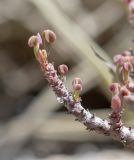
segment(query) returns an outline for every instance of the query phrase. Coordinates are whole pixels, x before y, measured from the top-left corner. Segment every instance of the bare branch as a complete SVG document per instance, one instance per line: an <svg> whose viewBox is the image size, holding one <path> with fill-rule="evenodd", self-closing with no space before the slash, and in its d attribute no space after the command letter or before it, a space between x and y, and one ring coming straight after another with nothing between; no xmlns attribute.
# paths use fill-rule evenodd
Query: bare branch
<svg viewBox="0 0 134 160"><path fill-rule="evenodd" d="M133 69L134 60L134 56L131 55L130 51L126 50L121 54L115 56L114 58L114 62L116 66L116 74L119 75L120 81L117 83L112 83L109 89L112 93L111 105L112 111L111 115L109 116L110 120L110 122L109 122L98 117L86 110L84 108L81 104L80 92L82 89L82 84L83 84L82 80L78 77L74 79L72 84L73 86L73 92L69 92L65 85L65 75L68 71L68 66L64 65L63 64L58 67L60 75L57 75L57 72L54 67L52 63L49 63L47 57L48 55L46 50L44 49L40 49L43 47L43 42L47 41L47 43L52 43L56 40L56 36L54 32L48 31L52 34L47 34L47 38L45 33L42 38L39 33L35 36L30 37L29 41L28 42L29 46L34 48L34 53L37 60L39 62L44 75L56 96L59 103L63 103L66 108L67 108L69 113L73 114L76 118L76 120L80 122L86 126L87 130L94 130L95 132L103 134L109 136L123 143L123 144L132 148L134 148L134 131L130 127L128 128L124 126L121 120L121 114L124 101L124 97L133 95L132 94L130 88L132 89L129 84L130 83L129 78L130 73ZM49 40L51 39L52 41ZM45 45L44 48L46 47ZM40 47L41 44L41 48Z"/></svg>
<svg viewBox="0 0 134 160"><path fill-rule="evenodd" d="M114 113L112 113L110 117L111 121L109 123L107 120L103 120L86 110L84 108L81 104L80 102L76 102L73 98L73 95L67 89L65 85L59 78L57 74L57 71L55 70L53 65L47 61L40 61L41 68L43 72L45 77L52 88L57 98L61 99L60 103L61 102L63 102L68 111L76 117L76 119L86 126L87 130L94 130L95 132L103 134L107 136L110 136L115 139L123 143L123 144L132 148L134 148L134 129L133 131L130 127L128 128L122 125L118 127L120 129L118 129L113 125L117 125L117 120L120 116L120 114L114 115Z"/></svg>

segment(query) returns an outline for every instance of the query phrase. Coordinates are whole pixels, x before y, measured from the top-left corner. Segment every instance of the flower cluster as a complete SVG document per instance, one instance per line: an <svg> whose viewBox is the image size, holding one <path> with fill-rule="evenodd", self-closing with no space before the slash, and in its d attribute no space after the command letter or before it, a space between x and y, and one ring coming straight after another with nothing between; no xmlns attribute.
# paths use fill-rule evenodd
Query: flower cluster
<svg viewBox="0 0 134 160"><path fill-rule="evenodd" d="M34 52L35 56L38 61L45 60L47 60L47 50L46 50L49 46L50 48L50 44L55 42L56 38L56 37L55 33L49 30L44 30L46 31L42 32L42 36L38 33L35 37L35 35L30 37L28 41L28 43L29 47L33 47L34 48ZM42 46L42 48L44 47L45 49L41 49Z"/></svg>
<svg viewBox="0 0 134 160"><path fill-rule="evenodd" d="M111 103L112 112L109 117L109 121L100 118L91 113L82 106L80 94L82 90L83 84L82 80L76 76L72 82L72 92L68 91L65 85L66 79L66 74L68 73L68 69L67 65L63 64L59 65L57 70L55 70L54 65L48 61L48 54L50 50L51 44L56 41L56 36L54 32L50 30L44 30L41 35L39 33L36 35L30 37L28 41L28 45L34 49L34 53L36 58L40 65L45 77L56 96L59 103L63 103L67 110L75 116L77 120L86 126L87 130L94 130L94 131L114 138L123 143L125 145L134 148L134 130L131 129L131 127L125 127L121 119L122 110L125 105L127 105L134 108L134 82L132 76L131 76L134 71L134 59L133 50L126 50L119 54L114 56L113 60L114 64L112 64L116 69L116 77L117 82L113 83L109 86L109 89L112 94ZM134 0L124 0L128 6L129 12L129 19L130 23L134 23ZM58 74L56 73L58 69Z"/></svg>
<svg viewBox="0 0 134 160"><path fill-rule="evenodd" d="M68 91L65 85L66 75L68 73L68 69L67 65L63 64L58 66L58 75L52 63L48 62L48 53L50 49L52 43L54 43L56 39L55 33L49 30L45 30L40 36L39 32L36 36L31 36L28 41L29 47L33 47L35 56L40 65L45 77L56 96L59 103L63 103L70 113L71 113L75 116L77 120L84 124L88 130L93 130L99 133L110 136L120 141L124 144L129 146L134 147L134 132L128 128L124 126L121 120L121 111L125 101L129 104L134 104L134 84L132 80L130 75L133 70L134 58L131 51L125 51L121 54L114 56L114 63L116 66L116 72L118 76L118 80L117 83L112 83L109 88L112 94L111 104L112 112L109 117L111 121L104 120L92 114L81 105L81 99L80 94L82 90L83 83L81 79L77 77L73 79L72 84L72 92Z"/></svg>
<svg viewBox="0 0 134 160"><path fill-rule="evenodd" d="M130 52L132 51L127 50L125 51L121 54L114 56L114 58L113 59L116 66L116 72L118 79L118 80L120 83L126 85L124 84L128 84L130 78L129 74L130 76L130 74L133 70L134 61L134 57L132 53Z"/></svg>
<svg viewBox="0 0 134 160"><path fill-rule="evenodd" d="M57 77L56 75L57 71L52 71L53 69L53 65L50 63L48 63L48 58L47 60L49 49L50 51L50 45L55 42L56 38L56 36L54 32L50 30L44 30L40 36L39 32L35 37L35 35L30 37L28 41L28 43L29 47L33 47L35 56L37 60L40 64L42 70L45 74L46 77L46 74L49 75L47 79L49 82L51 86L56 86L52 89L57 93L57 96L61 96L63 94L61 93L60 93L58 88L60 85L60 90L62 86L62 83L65 83L66 79L66 75L68 71L68 66L64 64L59 65L58 68L59 75ZM80 94L80 93L82 90L82 80L79 78L74 78L73 83L72 81L73 90L72 95L73 93L73 99L77 102L81 101ZM57 86L57 88L55 87Z"/></svg>
<svg viewBox="0 0 134 160"><path fill-rule="evenodd" d="M112 109L115 110L113 109L117 110L117 105L118 107L119 111L124 104L124 103L128 105L129 105L129 101L131 104L132 100L132 97L134 97L134 83L132 78L131 77L131 73L133 72L134 68L134 57L131 50L127 50L122 53L115 56L114 56L113 60L116 66L116 72L118 83L114 83L110 85L110 91L111 91L113 95L111 105ZM133 101L134 103L134 98Z"/></svg>

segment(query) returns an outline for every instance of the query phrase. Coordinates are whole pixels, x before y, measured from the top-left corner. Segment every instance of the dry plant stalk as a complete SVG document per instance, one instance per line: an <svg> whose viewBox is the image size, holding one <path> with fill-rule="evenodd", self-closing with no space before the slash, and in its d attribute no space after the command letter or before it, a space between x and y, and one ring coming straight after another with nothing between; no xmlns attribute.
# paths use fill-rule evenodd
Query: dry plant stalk
<svg viewBox="0 0 134 160"><path fill-rule="evenodd" d="M66 88L65 83L66 79L66 75L68 71L68 67L64 64L60 65L58 68L58 74L53 65L53 64L48 61L48 53L50 49L51 44L56 41L56 36L54 32L50 30L45 30L40 36L39 32L36 36L30 36L28 43L29 47L33 47L35 56L40 65L42 71L45 77L56 96L59 103L63 103L67 110L77 118L75 119L85 125L87 130L94 131L111 137L121 142L128 147L134 148L134 130L129 127L125 127L121 120L122 112L124 105L134 106L134 82L131 76L134 70L134 57L133 50L124 50L121 54L115 55L113 59L116 70L117 82L110 85L109 88L112 94L111 105L112 112L109 116L109 121L102 119L91 113L87 110L81 105L81 100L80 93L82 90L83 83L81 79L77 77L74 78L72 85L73 91L71 92ZM129 5L129 14L130 12L129 19L131 23L133 19L133 10L131 4L132 4L132 0L128 1L124 1Z"/></svg>

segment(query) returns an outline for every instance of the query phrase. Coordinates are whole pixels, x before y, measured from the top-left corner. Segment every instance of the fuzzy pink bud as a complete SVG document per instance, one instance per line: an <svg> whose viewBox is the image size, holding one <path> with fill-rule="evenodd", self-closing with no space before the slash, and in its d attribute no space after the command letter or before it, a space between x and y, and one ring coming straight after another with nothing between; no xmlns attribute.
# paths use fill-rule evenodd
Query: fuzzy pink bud
<svg viewBox="0 0 134 160"><path fill-rule="evenodd" d="M119 96L116 95L112 97L111 103L111 107L113 111L113 112L117 113L121 111L121 101L119 97Z"/></svg>
<svg viewBox="0 0 134 160"><path fill-rule="evenodd" d="M117 64L122 65L124 62L124 57L123 56L119 54L120 55L115 55L113 59L114 63Z"/></svg>
<svg viewBox="0 0 134 160"><path fill-rule="evenodd" d="M77 91L82 91L82 80L79 78L74 78L73 82L72 83L73 89Z"/></svg>
<svg viewBox="0 0 134 160"><path fill-rule="evenodd" d="M56 35L53 31L49 30L45 30L42 34L44 38L45 38L48 43L54 43L56 39Z"/></svg>
<svg viewBox="0 0 134 160"><path fill-rule="evenodd" d="M31 36L28 41L28 43L29 47L33 47L38 43L37 36Z"/></svg>
<svg viewBox="0 0 134 160"><path fill-rule="evenodd" d="M114 93L117 93L119 91L120 85L117 83L113 83L109 86L109 90Z"/></svg>
<svg viewBox="0 0 134 160"><path fill-rule="evenodd" d="M121 87L120 93L123 97L126 96L130 95L129 94L129 90L125 87L123 87L122 89Z"/></svg>
<svg viewBox="0 0 134 160"><path fill-rule="evenodd" d="M78 91L82 91L82 85L80 84L76 84L72 87L74 87L74 90Z"/></svg>
<svg viewBox="0 0 134 160"><path fill-rule="evenodd" d="M133 71L133 65L129 62L127 62L123 64L123 68L127 71L129 72L130 70L130 72Z"/></svg>
<svg viewBox="0 0 134 160"><path fill-rule="evenodd" d="M65 75L68 71L68 66L64 64L60 65L59 64L58 70L61 75Z"/></svg>

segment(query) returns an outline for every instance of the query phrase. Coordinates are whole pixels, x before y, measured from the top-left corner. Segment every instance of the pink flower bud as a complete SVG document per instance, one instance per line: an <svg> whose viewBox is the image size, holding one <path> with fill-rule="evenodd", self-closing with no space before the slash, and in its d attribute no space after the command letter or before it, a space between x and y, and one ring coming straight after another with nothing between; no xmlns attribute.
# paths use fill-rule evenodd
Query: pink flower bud
<svg viewBox="0 0 134 160"><path fill-rule="evenodd" d="M72 83L73 89L78 91L82 91L82 80L79 78L74 78L73 82Z"/></svg>
<svg viewBox="0 0 134 160"><path fill-rule="evenodd" d="M76 77L75 79L74 77L73 84L81 84L82 86L82 80L80 78Z"/></svg>
<svg viewBox="0 0 134 160"><path fill-rule="evenodd" d="M33 47L37 44L38 40L37 41L37 36L31 36L28 41L28 43L29 47Z"/></svg>
<svg viewBox="0 0 134 160"><path fill-rule="evenodd" d="M127 71L129 72L133 71L133 65L129 62L127 62L123 64L123 68Z"/></svg>
<svg viewBox="0 0 134 160"><path fill-rule="evenodd" d="M117 64L122 65L124 62L124 57L123 56L119 54L120 55L115 55L113 59L114 63Z"/></svg>
<svg viewBox="0 0 134 160"><path fill-rule="evenodd" d="M111 107L113 111L113 112L117 113L121 111L121 101L118 95L116 95L112 97L111 103Z"/></svg>
<svg viewBox="0 0 134 160"><path fill-rule="evenodd" d="M119 91L120 85L117 83L113 83L109 86L109 90L114 93L120 92Z"/></svg>
<svg viewBox="0 0 134 160"><path fill-rule="evenodd" d="M42 34L44 38L45 36L46 41L49 43L54 43L56 39L56 35L53 31L49 30L45 30Z"/></svg>
<svg viewBox="0 0 134 160"><path fill-rule="evenodd" d="M80 84L76 84L73 86L74 90L78 91L82 91L82 85Z"/></svg>
<svg viewBox="0 0 134 160"><path fill-rule="evenodd" d="M61 75L65 75L68 71L68 66L64 64L60 65L59 64L58 70Z"/></svg>
<svg viewBox="0 0 134 160"><path fill-rule="evenodd" d="M120 93L123 97L126 96L130 95L129 94L129 90L125 87L123 87L122 89L121 87Z"/></svg>

